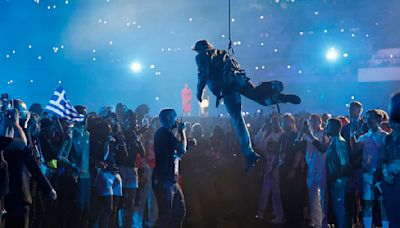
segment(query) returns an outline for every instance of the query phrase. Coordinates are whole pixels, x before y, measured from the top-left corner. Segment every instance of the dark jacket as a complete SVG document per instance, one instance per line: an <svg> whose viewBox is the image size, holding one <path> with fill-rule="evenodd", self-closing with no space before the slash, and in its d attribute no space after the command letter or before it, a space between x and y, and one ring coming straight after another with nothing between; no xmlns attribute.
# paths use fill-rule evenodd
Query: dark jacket
<svg viewBox="0 0 400 228"><path fill-rule="evenodd" d="M23 150L14 151L4 150L4 157L8 164L9 173L10 177L9 186L9 194L5 196L5 200L14 203L22 203L31 204L32 200L30 192L30 175L37 181L40 188L44 193L50 193L52 187L48 180L41 171L41 170L31 150L27 147Z"/></svg>
<svg viewBox="0 0 400 228"><path fill-rule="evenodd" d="M324 145L320 142L316 140L313 141L313 145L321 152L326 153L326 167L328 184L332 184L336 182L337 179L348 177L350 176L351 172L349 157L349 148L346 142L343 137L339 136L340 137L332 137L330 141L328 146Z"/></svg>
<svg viewBox="0 0 400 228"><path fill-rule="evenodd" d="M213 49L211 50L205 50L204 52L200 53L196 56L196 63L198 67L198 74L197 93L201 95L206 83L211 91L216 97L219 97L223 91L224 87L224 71L226 63L230 60L229 56L226 51Z"/></svg>

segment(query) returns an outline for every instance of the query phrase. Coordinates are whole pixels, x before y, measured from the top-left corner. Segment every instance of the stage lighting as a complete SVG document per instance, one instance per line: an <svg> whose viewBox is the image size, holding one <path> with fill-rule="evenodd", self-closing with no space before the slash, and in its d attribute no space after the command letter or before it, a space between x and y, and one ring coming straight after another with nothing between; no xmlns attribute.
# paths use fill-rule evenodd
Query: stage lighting
<svg viewBox="0 0 400 228"><path fill-rule="evenodd" d="M326 59L329 61L333 62L337 60L339 55L339 52L333 47L331 47L326 53Z"/></svg>
<svg viewBox="0 0 400 228"><path fill-rule="evenodd" d="M138 62L133 62L130 66L130 68L133 73L137 73L141 72L142 68L142 65Z"/></svg>

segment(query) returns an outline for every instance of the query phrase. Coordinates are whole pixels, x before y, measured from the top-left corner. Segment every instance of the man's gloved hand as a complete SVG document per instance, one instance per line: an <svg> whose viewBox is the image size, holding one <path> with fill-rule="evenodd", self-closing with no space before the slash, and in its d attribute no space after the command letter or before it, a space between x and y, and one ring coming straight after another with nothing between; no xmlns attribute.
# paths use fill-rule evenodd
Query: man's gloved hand
<svg viewBox="0 0 400 228"><path fill-rule="evenodd" d="M196 94L197 98L197 100L200 102L202 102L202 93L197 92L197 96Z"/></svg>

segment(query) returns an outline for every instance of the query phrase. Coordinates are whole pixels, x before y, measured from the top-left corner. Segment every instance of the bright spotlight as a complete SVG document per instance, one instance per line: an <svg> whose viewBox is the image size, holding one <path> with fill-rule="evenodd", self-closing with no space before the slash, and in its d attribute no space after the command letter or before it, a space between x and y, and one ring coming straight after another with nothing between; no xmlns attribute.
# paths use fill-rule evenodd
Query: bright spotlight
<svg viewBox="0 0 400 228"><path fill-rule="evenodd" d="M141 72L142 68L142 65L138 62L133 62L130 66L130 68L133 73L137 73Z"/></svg>
<svg viewBox="0 0 400 228"><path fill-rule="evenodd" d="M333 47L331 47L326 53L326 59L329 61L333 62L337 60L339 55L339 52Z"/></svg>

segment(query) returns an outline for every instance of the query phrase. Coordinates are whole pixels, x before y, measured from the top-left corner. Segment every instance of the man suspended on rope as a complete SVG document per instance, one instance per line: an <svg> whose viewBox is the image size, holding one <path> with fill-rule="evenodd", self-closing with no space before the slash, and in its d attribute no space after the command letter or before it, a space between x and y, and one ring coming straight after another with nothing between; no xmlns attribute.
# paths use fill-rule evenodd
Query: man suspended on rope
<svg viewBox="0 0 400 228"><path fill-rule="evenodd" d="M201 103L203 90L206 84L207 84L212 93L217 97L216 105L218 108L219 102L223 97L225 105L237 134L240 144L242 152L246 160L246 171L255 166L261 156L253 151L249 133L242 115L241 104L241 95L242 95L262 105L267 106L282 103L300 104L301 100L298 96L294 95L282 94L283 86L282 82L278 81L264 82L257 86L253 84L240 67L237 61L231 57L225 50L217 50L206 40L200 40L196 42L193 50L197 52L196 61L198 68L197 98Z"/></svg>

